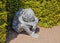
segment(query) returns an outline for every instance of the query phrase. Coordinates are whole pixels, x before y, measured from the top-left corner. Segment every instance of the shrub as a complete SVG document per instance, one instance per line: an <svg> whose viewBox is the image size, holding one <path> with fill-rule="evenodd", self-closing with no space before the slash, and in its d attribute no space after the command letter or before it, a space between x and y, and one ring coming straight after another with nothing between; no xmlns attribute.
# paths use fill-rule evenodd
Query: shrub
<svg viewBox="0 0 60 43"><path fill-rule="evenodd" d="M6 30L7 22L6 24L7 20L7 14L5 6L6 6L6 0L2 1L2 0L0 2L0 43L5 43L6 39L6 33L7 35L6 31L8 30Z"/></svg>
<svg viewBox="0 0 60 43"><path fill-rule="evenodd" d="M8 1L7 5L7 9L11 14L12 15L14 15L19 8L32 8L34 11L36 16L38 17L39 21L38 25L40 26L47 27L51 27L55 25L60 24L60 3L59 5L60 1L58 0L23 0L25 1L19 0L8 0L7 3ZM11 17L12 17L13 16L11 16Z"/></svg>

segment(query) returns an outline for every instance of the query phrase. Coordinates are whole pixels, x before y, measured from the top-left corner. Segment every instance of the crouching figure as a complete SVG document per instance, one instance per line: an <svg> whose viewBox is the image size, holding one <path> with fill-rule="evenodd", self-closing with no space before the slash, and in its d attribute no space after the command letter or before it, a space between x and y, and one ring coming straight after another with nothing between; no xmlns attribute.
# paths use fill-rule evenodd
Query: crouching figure
<svg viewBox="0 0 60 43"><path fill-rule="evenodd" d="M28 9L20 9L16 14L14 17L12 26L15 31L19 33L23 31L24 30L31 36L35 38L39 37L38 36L35 32L35 31L37 27L38 20L37 17L35 17L33 10L30 8L26 8ZM33 30L30 29L31 27L32 29Z"/></svg>

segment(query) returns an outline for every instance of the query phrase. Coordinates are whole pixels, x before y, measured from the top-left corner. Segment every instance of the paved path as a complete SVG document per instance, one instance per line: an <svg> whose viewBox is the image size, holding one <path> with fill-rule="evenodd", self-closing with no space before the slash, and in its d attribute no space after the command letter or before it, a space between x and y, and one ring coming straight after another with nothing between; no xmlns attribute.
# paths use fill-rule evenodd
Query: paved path
<svg viewBox="0 0 60 43"><path fill-rule="evenodd" d="M37 39L33 38L32 37L22 33L23 34L16 34L16 33L12 31L13 32L10 32L9 36L7 38L7 43L60 43L60 26L54 26L54 27L50 29L51 28L47 29L46 29L42 27L40 27L40 31L38 32L39 36Z"/></svg>

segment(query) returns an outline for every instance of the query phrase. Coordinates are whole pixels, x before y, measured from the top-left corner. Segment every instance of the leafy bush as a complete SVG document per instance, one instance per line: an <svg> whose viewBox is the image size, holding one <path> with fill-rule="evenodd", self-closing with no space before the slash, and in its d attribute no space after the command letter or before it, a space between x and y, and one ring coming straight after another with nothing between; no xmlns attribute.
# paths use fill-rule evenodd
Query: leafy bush
<svg viewBox="0 0 60 43"><path fill-rule="evenodd" d="M7 20L7 14L5 6L6 6L6 0L2 1L2 0L0 2L0 43L5 43L6 39L6 33L7 35L6 31L8 30L6 30L7 22L6 24Z"/></svg>
<svg viewBox="0 0 60 43"><path fill-rule="evenodd" d="M34 11L36 16L38 17L39 21L38 25L40 26L47 27L51 27L55 25L60 24L60 1L58 0L23 0L25 1L19 0L8 0L7 3L8 1L7 5L7 9L11 14L12 15L14 15L19 8L32 8ZM12 17L13 16L11 16L11 17Z"/></svg>

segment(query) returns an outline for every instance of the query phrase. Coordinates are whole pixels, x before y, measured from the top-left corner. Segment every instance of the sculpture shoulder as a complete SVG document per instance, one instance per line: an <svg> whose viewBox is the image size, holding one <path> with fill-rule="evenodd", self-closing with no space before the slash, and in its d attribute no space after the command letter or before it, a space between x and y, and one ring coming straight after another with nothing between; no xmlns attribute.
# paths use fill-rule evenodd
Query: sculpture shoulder
<svg viewBox="0 0 60 43"><path fill-rule="evenodd" d="M22 15L23 13L23 9L19 9L19 11L17 11L15 16L18 17Z"/></svg>

